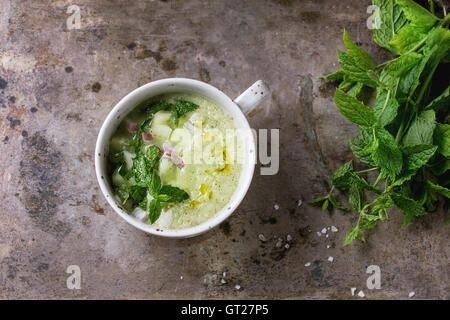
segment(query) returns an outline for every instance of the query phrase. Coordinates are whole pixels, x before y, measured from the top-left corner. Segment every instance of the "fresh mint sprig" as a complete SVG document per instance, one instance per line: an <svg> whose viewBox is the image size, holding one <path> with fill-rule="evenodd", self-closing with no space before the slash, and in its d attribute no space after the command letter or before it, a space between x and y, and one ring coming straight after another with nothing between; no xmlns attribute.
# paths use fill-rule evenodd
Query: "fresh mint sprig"
<svg viewBox="0 0 450 320"><path fill-rule="evenodd" d="M135 155L132 166L130 170L119 170L119 173L128 181L135 181L131 184L129 183L123 184L116 188L116 191L124 205L129 201L138 205L143 209L148 211L149 220L151 224L155 223L161 215L163 203L175 203L182 202L189 199L189 194L183 190L177 187L169 185L162 185L158 170L160 159L161 150L156 146L150 146L147 148L141 148L143 143L141 135L136 134L135 138L131 142ZM112 156L115 163L122 168L126 168L126 163L122 152ZM147 193L154 198L148 203ZM138 125L137 130L139 133L142 127Z"/></svg>
<svg viewBox="0 0 450 320"><path fill-rule="evenodd" d="M170 202L174 203L181 202L185 200L189 199L189 194L180 188L169 185L162 185L161 180L155 169L152 175L151 183L149 189L150 194L154 199L151 200L149 208L149 219L152 224L160 217L162 209L162 202Z"/></svg>

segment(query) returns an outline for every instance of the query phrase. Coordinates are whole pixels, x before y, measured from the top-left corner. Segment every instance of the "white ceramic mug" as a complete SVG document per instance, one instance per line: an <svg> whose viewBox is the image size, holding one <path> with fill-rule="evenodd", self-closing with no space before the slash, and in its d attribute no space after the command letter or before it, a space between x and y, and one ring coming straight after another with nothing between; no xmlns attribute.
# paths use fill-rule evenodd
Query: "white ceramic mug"
<svg viewBox="0 0 450 320"><path fill-rule="evenodd" d="M155 235L172 238L185 238L198 235L211 229L223 222L238 206L243 199L250 185L253 176L256 159L256 150L254 138L245 115L254 110L269 93L267 86L260 80L255 83L237 98L233 102L225 93L210 85L200 81L184 78L170 78L152 82L137 88L119 101L108 115L102 126L97 139L95 157L96 174L101 189L108 202L115 211L130 224L141 230ZM142 102L154 96L172 92L191 93L196 93L212 100L225 110L232 118L237 129L242 129L245 152L240 179L237 187L228 204L207 221L192 227L178 230L172 229L162 230L152 225L147 224L137 219L122 209L113 193L107 171L108 152L110 139L123 119L131 111Z"/></svg>

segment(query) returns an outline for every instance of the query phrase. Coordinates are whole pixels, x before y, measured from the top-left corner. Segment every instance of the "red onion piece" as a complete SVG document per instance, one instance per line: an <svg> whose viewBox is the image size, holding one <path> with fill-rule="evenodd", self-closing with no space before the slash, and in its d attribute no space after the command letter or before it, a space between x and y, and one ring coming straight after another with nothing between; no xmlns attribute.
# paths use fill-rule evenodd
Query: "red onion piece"
<svg viewBox="0 0 450 320"><path fill-rule="evenodd" d="M173 146L172 146L170 142L164 142L163 145L163 149L165 153L169 155L170 154L175 151Z"/></svg>
<svg viewBox="0 0 450 320"><path fill-rule="evenodd" d="M127 123L127 129L131 132L135 132L137 129L137 123L133 122L131 122L131 121Z"/></svg>
<svg viewBox="0 0 450 320"><path fill-rule="evenodd" d="M163 145L164 153L167 157L171 159L172 161L178 168L183 169L185 166L183 159L178 155L176 151L170 143L166 142Z"/></svg>
<svg viewBox="0 0 450 320"><path fill-rule="evenodd" d="M178 168L182 169L186 166L185 165L183 161L182 158L177 155L172 155L171 158L174 163Z"/></svg>
<svg viewBox="0 0 450 320"><path fill-rule="evenodd" d="M153 140L153 136L150 134L146 133L142 133L142 139L145 141L149 141Z"/></svg>

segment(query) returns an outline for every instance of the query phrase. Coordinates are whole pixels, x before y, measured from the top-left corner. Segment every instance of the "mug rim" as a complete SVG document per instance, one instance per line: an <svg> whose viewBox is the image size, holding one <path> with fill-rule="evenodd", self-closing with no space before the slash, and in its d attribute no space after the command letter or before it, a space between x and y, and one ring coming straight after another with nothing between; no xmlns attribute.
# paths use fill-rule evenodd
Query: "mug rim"
<svg viewBox="0 0 450 320"><path fill-rule="evenodd" d="M223 92L217 88L207 83L198 80L186 78L166 78L147 83L133 90L123 97L111 110L108 114L102 125L97 138L95 152L95 168L97 179L103 194L109 204L117 214L133 226L147 233L168 238L189 238L203 233L219 225L229 217L238 207L246 195L252 181L256 162L255 139L251 132L247 136L246 142L248 146L243 152L248 152L246 163L246 168L243 167L240 174L238 184L230 200L222 209L218 211L210 218L198 225L182 229L158 229L150 228L148 224L140 221L132 216L118 205L115 199L115 195L108 189L105 174L106 165L102 165L101 161L106 161L101 158L107 157L103 152L110 136L106 137L106 131L114 122L116 115L124 108L128 106L133 97L140 94L160 86L174 86L182 84L194 87L199 87L214 94L217 99L211 99L229 114L228 108L233 108L237 113L240 118L239 120L244 130L251 130L248 120L239 106ZM223 102L218 103L219 97L227 103L227 108L223 106ZM163 93L152 95L150 94L146 99ZM130 111L139 105L135 104ZM245 175L245 180L241 180Z"/></svg>

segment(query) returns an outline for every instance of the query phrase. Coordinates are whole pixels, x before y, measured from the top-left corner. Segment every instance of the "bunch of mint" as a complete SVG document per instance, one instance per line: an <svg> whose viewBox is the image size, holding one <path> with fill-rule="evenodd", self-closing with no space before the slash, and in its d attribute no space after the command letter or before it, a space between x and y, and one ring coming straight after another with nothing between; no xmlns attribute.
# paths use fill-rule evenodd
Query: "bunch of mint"
<svg viewBox="0 0 450 320"><path fill-rule="evenodd" d="M309 201L313 205L321 206L323 211L332 206L342 210L348 210L331 195L335 189L348 192L348 202L359 215L357 223L346 235L344 245L347 245L357 238L365 242L362 231L374 228L378 221L388 220L388 209L396 206L405 216L402 228L408 225L414 217L436 210L437 194L450 198L449 184L450 152L450 132L449 115L450 93L448 66L450 59L450 44L449 15L440 18L435 15L433 1L429 1L430 11L411 0L373 0L373 4L379 8L377 27L373 32L374 42L391 52L395 58L376 66L371 56L353 42L345 31L343 39L348 52L338 51L339 63L343 69L322 78L341 82L335 92L335 104L345 118L358 125L360 129L358 137L349 142L354 156L370 168L355 172L352 160L347 162L331 176L331 192L326 196ZM377 97L370 107L363 100L363 88L369 88ZM359 175L371 171L377 171L378 177L372 184ZM442 69L447 72L437 80L437 75ZM371 192L373 201L367 201L367 192Z"/></svg>

